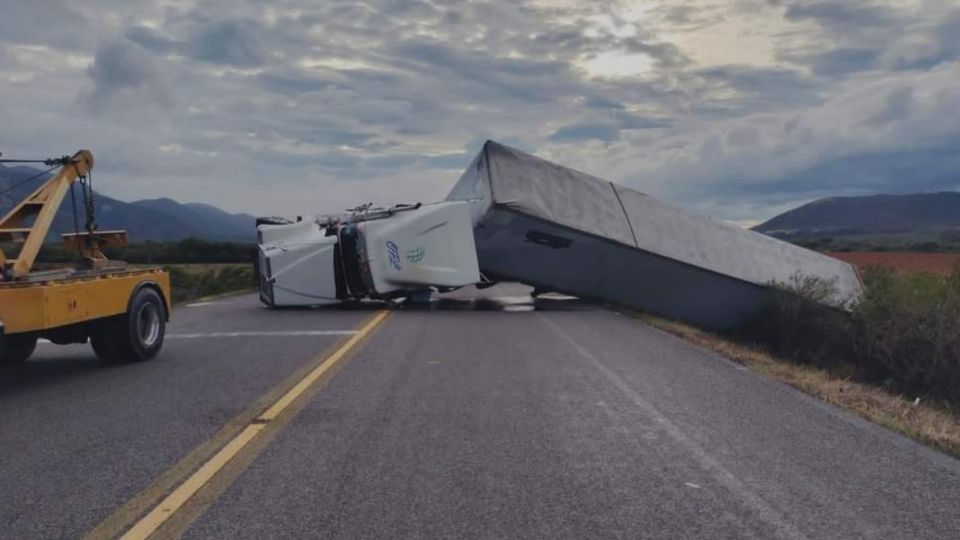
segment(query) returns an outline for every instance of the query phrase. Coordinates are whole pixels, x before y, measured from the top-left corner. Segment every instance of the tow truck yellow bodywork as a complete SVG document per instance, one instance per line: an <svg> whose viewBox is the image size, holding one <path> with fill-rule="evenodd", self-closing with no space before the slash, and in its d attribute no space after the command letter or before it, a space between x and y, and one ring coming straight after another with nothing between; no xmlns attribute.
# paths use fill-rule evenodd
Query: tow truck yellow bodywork
<svg viewBox="0 0 960 540"><path fill-rule="evenodd" d="M131 296L138 287L148 285L157 289L165 300L165 309L169 312L170 285L168 274L160 269L143 269L141 270L95 271L82 272L70 277L30 283L0 283L0 321L4 322L6 334L48 330L126 313Z"/></svg>

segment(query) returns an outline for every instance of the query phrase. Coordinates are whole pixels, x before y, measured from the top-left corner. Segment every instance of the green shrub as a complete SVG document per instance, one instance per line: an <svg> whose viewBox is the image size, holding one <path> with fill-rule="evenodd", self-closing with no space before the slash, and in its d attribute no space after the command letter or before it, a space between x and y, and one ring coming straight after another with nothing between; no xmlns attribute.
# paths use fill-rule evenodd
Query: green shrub
<svg viewBox="0 0 960 540"><path fill-rule="evenodd" d="M849 357L853 351L848 338L852 321L844 306L830 306L830 299L835 296L835 283L816 278L796 275L789 282L774 284L774 298L768 307L761 312L738 332L740 336L765 345L775 354L799 362L825 367L832 367L840 356Z"/></svg>
<svg viewBox="0 0 960 540"><path fill-rule="evenodd" d="M864 273L866 291L863 298L855 307L853 313L857 350L860 360L877 373L892 379L907 393L927 393L943 398L960 400L960 266L947 277L924 274L899 276L889 269L875 268Z"/></svg>
<svg viewBox="0 0 960 540"><path fill-rule="evenodd" d="M796 278L789 283L776 285L776 294L768 309L738 331L739 336L764 345L778 355L795 361L854 373L862 379L880 381L900 392L960 402L960 265L951 275L944 277L927 274L898 275L890 269L874 268L864 272L865 293L859 301L842 309L826 307L823 302L833 294L833 284L814 278Z"/></svg>

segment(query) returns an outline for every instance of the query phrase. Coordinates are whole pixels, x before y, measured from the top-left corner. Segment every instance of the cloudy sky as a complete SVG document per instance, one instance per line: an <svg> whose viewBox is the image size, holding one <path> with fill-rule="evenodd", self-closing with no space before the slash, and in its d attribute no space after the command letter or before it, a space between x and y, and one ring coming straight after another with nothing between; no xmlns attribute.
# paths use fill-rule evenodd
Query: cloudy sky
<svg viewBox="0 0 960 540"><path fill-rule="evenodd" d="M827 195L960 189L960 12L956 0L719 0L621 1L535 0L513 1L405 0L365 1L281 0L9 1L0 17L0 150L10 157L44 157L89 147L98 159L94 177L101 192L126 200L155 197L210 203L232 211L286 215L335 211L369 200L386 203L442 198L487 137L723 219L749 224L806 201Z"/></svg>

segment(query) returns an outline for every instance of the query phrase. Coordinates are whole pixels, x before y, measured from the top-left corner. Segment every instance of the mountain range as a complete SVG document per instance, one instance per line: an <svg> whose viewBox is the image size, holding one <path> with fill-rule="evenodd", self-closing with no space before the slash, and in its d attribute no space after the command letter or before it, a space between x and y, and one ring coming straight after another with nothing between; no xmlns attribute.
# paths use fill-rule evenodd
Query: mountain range
<svg viewBox="0 0 960 540"><path fill-rule="evenodd" d="M132 242L148 240L169 241L193 237L211 240L255 242L255 218L247 214L232 214L210 205L197 203L181 203L168 198L140 200L127 203L96 192L95 197L95 215L100 230L126 229ZM0 167L0 217L44 182L50 176L44 176L20 185L23 181L40 172L30 167ZM74 231L72 207L69 194L65 199L55 219L50 235L51 240L58 238L60 234ZM78 189L77 196L78 220L82 229L84 220Z"/></svg>
<svg viewBox="0 0 960 540"><path fill-rule="evenodd" d="M788 240L819 238L908 237L941 237L960 238L960 191L899 195L880 195L849 197L833 197L816 200L781 214L753 228L759 232ZM244 213L232 214L210 205L197 203L182 203L166 198L125 202L97 193L95 200L96 217L100 230L127 229L131 241L168 241L194 237L210 240L255 241L255 217ZM39 178L10 190L14 186L39 171L29 167L0 167L0 215L5 213L42 183L46 178ZM74 230L71 205L68 196L54 220L50 237ZM78 219L83 223L82 208Z"/></svg>
<svg viewBox="0 0 960 540"><path fill-rule="evenodd" d="M913 236L955 236L960 234L960 191L899 195L879 195L852 197L834 197L817 200L781 214L755 227L756 231L786 239L815 238L871 237L882 236L896 237Z"/></svg>

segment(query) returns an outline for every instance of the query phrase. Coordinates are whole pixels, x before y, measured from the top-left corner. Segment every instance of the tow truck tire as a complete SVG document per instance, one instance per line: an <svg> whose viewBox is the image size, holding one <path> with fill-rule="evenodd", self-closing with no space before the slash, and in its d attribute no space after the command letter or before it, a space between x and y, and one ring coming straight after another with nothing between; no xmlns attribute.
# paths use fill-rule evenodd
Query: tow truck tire
<svg viewBox="0 0 960 540"><path fill-rule="evenodd" d="M29 333L19 334L7 335L2 338L2 345L0 345L0 363L5 364L19 364L24 362L29 359L36 347L38 338L36 334Z"/></svg>
<svg viewBox="0 0 960 540"><path fill-rule="evenodd" d="M107 363L129 363L146 361L157 355L162 347L165 331L165 312L164 301L154 288L145 287L137 291L134 295L127 313L99 322L91 334L91 345L100 360Z"/></svg>

